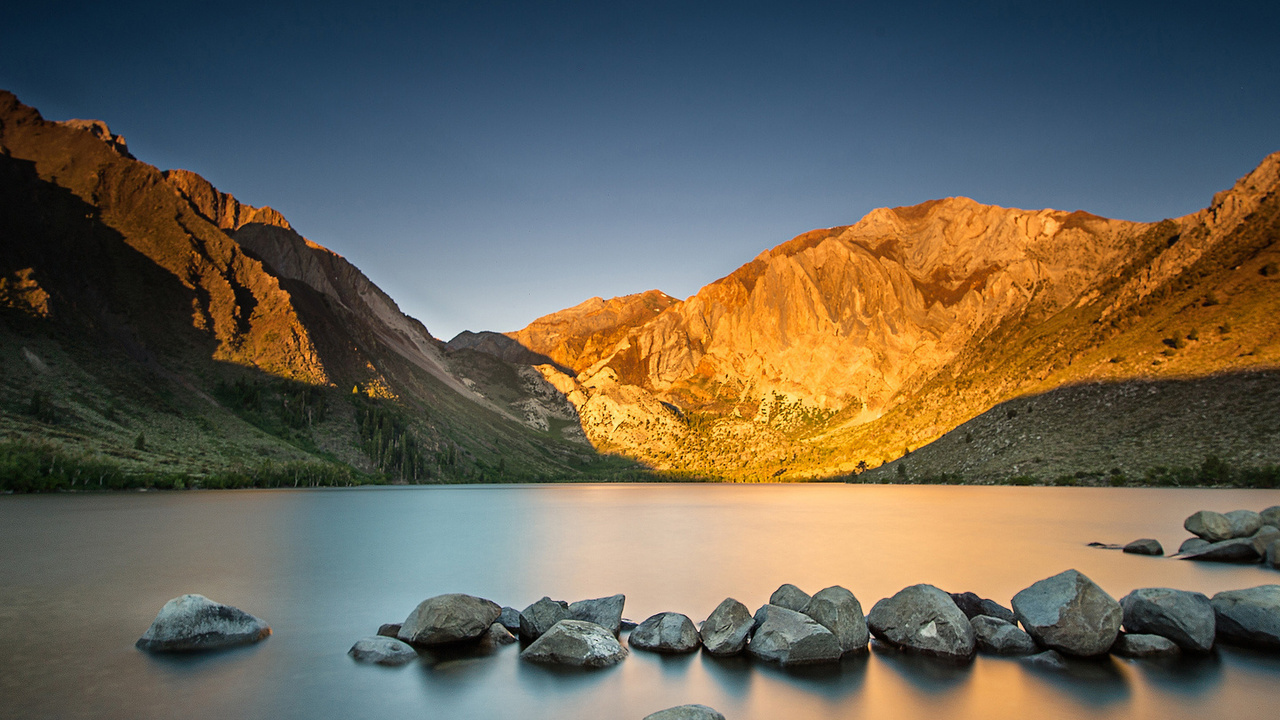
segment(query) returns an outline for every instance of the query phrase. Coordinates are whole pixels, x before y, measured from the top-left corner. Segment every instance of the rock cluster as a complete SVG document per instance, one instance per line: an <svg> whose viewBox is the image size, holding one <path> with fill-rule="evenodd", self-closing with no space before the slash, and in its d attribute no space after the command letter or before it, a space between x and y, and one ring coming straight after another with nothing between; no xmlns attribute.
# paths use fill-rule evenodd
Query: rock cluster
<svg viewBox="0 0 1280 720"><path fill-rule="evenodd" d="M1272 549L1280 539L1280 505L1258 512L1247 510L1236 510L1225 513L1203 510L1194 513L1185 520L1184 528L1195 536L1184 541L1176 557L1189 560L1254 563L1261 562L1275 568L1280 568L1280 547Z"/></svg>

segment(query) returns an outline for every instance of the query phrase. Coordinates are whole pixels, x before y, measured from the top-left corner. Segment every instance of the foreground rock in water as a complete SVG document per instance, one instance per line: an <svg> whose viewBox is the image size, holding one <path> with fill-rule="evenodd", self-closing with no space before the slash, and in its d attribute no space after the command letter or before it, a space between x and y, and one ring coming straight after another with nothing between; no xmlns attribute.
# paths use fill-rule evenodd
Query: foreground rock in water
<svg viewBox="0 0 1280 720"><path fill-rule="evenodd" d="M725 720L725 716L712 708L699 704L688 704L659 711L646 716L643 720Z"/></svg>
<svg viewBox="0 0 1280 720"><path fill-rule="evenodd" d="M960 610L970 619L980 616L987 616L1002 619L1009 623L1014 623L1015 619L1012 611L994 601L983 598L971 592L949 593L950 596Z"/></svg>
<svg viewBox="0 0 1280 720"><path fill-rule="evenodd" d="M878 638L892 645L919 653L956 659L970 659L976 651L976 637L968 619L947 593L931 585L921 584L903 589L890 598L883 599L876 603L867 618L870 631Z"/></svg>
<svg viewBox="0 0 1280 720"><path fill-rule="evenodd" d="M1067 662L1063 655L1053 649L1047 651L1025 657L1022 662L1030 666L1037 668L1056 671L1062 671L1067 669Z"/></svg>
<svg viewBox="0 0 1280 720"><path fill-rule="evenodd" d="M500 615L502 609L492 601L464 594L446 594L425 599L413 610L403 623L397 637L406 643L427 646L479 640Z"/></svg>
<svg viewBox="0 0 1280 720"><path fill-rule="evenodd" d="M1037 652L1038 647L1030 635L1015 625L1001 618L979 615L970 620L975 636L978 649L983 652L1000 655L1027 655Z"/></svg>
<svg viewBox="0 0 1280 720"><path fill-rule="evenodd" d="M1183 553L1179 559L1190 560L1225 562L1256 562L1260 559L1252 538L1237 538L1211 543L1196 550Z"/></svg>
<svg viewBox="0 0 1280 720"><path fill-rule="evenodd" d="M1087 577L1075 570L1069 570L1033 584L1015 595L1012 602L1015 615L1026 631L1041 645L1073 655L1092 656L1106 653L1114 643L1119 633L1123 613L1119 603Z"/></svg>
<svg viewBox="0 0 1280 720"><path fill-rule="evenodd" d="M1220 513L1202 510L1195 513L1187 518L1184 522L1184 528L1189 532L1210 542L1219 542L1233 538L1231 521Z"/></svg>
<svg viewBox="0 0 1280 720"><path fill-rule="evenodd" d="M866 651L869 638L869 632L861 605L852 592L840 586L833 586L819 591L812 596L804 613L832 632L839 643L843 653L847 654Z"/></svg>
<svg viewBox="0 0 1280 720"><path fill-rule="evenodd" d="M520 611L511 607L503 606L501 610L498 621L502 625L511 633L516 634L520 632L520 619L521 615Z"/></svg>
<svg viewBox="0 0 1280 720"><path fill-rule="evenodd" d="M1157 540L1148 538L1134 540L1123 547L1123 553L1157 556L1163 556L1164 552L1163 548Z"/></svg>
<svg viewBox="0 0 1280 720"><path fill-rule="evenodd" d="M237 608L217 603L199 594L188 594L169 600L161 609L152 624L136 643L137 648L154 652L167 652L209 650L253 643L263 639L271 634L271 629L264 621Z"/></svg>
<svg viewBox="0 0 1280 720"><path fill-rule="evenodd" d="M482 638L481 642L496 646L507 645L517 642L517 638L504 626L500 622L496 622L491 625Z"/></svg>
<svg viewBox="0 0 1280 720"><path fill-rule="evenodd" d="M625 658L628 652L609 631L593 623L574 620L561 620L521 652L521 658L532 662L587 667L604 667L614 665Z"/></svg>
<svg viewBox="0 0 1280 720"><path fill-rule="evenodd" d="M685 653L695 651L700 644L698 632L692 621L683 614L671 612L662 612L654 615L639 624L629 637L629 644L635 648L664 653Z"/></svg>
<svg viewBox="0 0 1280 720"><path fill-rule="evenodd" d="M1267 547L1273 542L1280 538L1280 529L1269 525L1264 525L1257 531L1250 538L1259 557L1265 560Z"/></svg>
<svg viewBox="0 0 1280 720"><path fill-rule="evenodd" d="M1216 618L1217 633L1219 638L1238 644L1271 649L1280 649L1280 585L1265 585L1252 588L1221 592L1215 595L1211 601Z"/></svg>
<svg viewBox="0 0 1280 720"><path fill-rule="evenodd" d="M712 612L702 624L699 632L702 644L708 653L718 656L726 656L738 654L744 650L754 625L753 619L747 607L733 598L726 598Z"/></svg>
<svg viewBox="0 0 1280 720"><path fill-rule="evenodd" d="M748 651L753 657L787 666L791 666L838 662L843 652L835 635L807 615L780 606L764 605L756 614L756 629L748 644Z"/></svg>
<svg viewBox="0 0 1280 720"><path fill-rule="evenodd" d="M1222 514L1230 522L1232 537L1237 538L1249 537L1259 530L1263 523L1260 513L1249 510L1236 510Z"/></svg>
<svg viewBox="0 0 1280 720"><path fill-rule="evenodd" d="M380 626L376 634L384 637L397 638L401 627L401 623L387 623Z"/></svg>
<svg viewBox="0 0 1280 720"><path fill-rule="evenodd" d="M1121 599L1124 627L1127 632L1137 634L1153 634L1165 637L1184 649L1195 652L1208 652L1212 648L1216 633L1215 613L1208 597L1200 593L1164 588L1145 588L1135 590Z"/></svg>
<svg viewBox="0 0 1280 720"><path fill-rule="evenodd" d="M362 639L356 642L350 649L348 654L358 661L394 666L404 665L418 658L417 652L408 644L395 638L380 635Z"/></svg>
<svg viewBox="0 0 1280 720"><path fill-rule="evenodd" d="M1121 634L1111 649L1112 653L1121 657L1138 658L1157 657L1175 655L1180 652L1179 646L1167 638L1152 634Z"/></svg>
<svg viewBox="0 0 1280 720"><path fill-rule="evenodd" d="M809 595L793 584L782 584L770 597L768 604L803 613L811 599Z"/></svg>
<svg viewBox="0 0 1280 720"><path fill-rule="evenodd" d="M557 601L545 596L520 612L519 634L525 641L534 641L559 622L568 618L568 604L563 601Z"/></svg>
<svg viewBox="0 0 1280 720"><path fill-rule="evenodd" d="M617 594L609 597L578 601L568 605L568 618L595 623L608 630L617 636L621 629L623 608L625 603L625 595Z"/></svg>

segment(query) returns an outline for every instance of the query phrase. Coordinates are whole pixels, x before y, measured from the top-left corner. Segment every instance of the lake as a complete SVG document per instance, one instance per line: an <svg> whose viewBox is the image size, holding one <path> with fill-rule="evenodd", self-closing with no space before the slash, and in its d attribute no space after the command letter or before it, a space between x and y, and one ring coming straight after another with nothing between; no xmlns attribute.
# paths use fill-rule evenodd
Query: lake
<svg viewBox="0 0 1280 720"><path fill-rule="evenodd" d="M743 659L719 660L699 654L670 658L636 651L615 668L588 672L557 670L520 661L516 645L490 655L389 668L357 664L345 652L385 622L400 622L423 598L463 591L520 609L545 595L569 601L625 593L625 617L639 621L658 611L679 611L700 622L728 595L755 611L781 583L792 582L810 593L837 583L853 591L867 612L877 600L922 581L952 592L971 591L1005 604L1030 583L1074 567L1119 599L1135 587L1171 587L1207 593L1280 582L1280 573L1260 567L1196 563L1088 548L1085 543L1155 537L1172 553L1187 535L1181 521L1195 510L1261 509L1280 503L1280 491L1083 488L805 485L573 485L267 490L0 497L0 717L123 718L635 718L672 705L696 702L714 706L732 720L791 718L1188 718L1244 716L1280 706L1280 655L1223 647L1206 657L1165 663L1116 659L1086 664L1071 674L1046 674L1009 659L983 657L963 667L879 649L829 668L791 672ZM258 645L207 655L152 656L133 647L167 599L196 592L264 618L275 634Z"/></svg>

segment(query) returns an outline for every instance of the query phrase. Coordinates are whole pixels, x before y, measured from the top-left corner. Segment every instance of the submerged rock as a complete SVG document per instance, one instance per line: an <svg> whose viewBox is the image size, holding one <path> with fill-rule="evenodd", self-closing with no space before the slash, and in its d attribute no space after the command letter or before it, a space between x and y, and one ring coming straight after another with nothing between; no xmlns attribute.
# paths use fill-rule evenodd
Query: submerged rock
<svg viewBox="0 0 1280 720"><path fill-rule="evenodd" d="M870 631L878 638L894 646L920 653L956 659L970 659L976 651L976 638L971 624L947 593L931 585L919 584L903 589L890 598L883 599L876 603L867 618Z"/></svg>
<svg viewBox="0 0 1280 720"><path fill-rule="evenodd" d="M1231 526L1232 537L1237 538L1249 537L1259 530L1263 523L1260 513L1249 510L1235 510L1223 514Z"/></svg>
<svg viewBox="0 0 1280 720"><path fill-rule="evenodd" d="M622 620L622 614L626 597L622 594L616 594L608 597L578 601L568 605L568 618L590 622L599 625L617 636L621 630Z"/></svg>
<svg viewBox="0 0 1280 720"><path fill-rule="evenodd" d="M806 615L780 606L765 605L756 614L756 629L748 644L748 651L753 657L787 666L838 662L843 652L835 635L816 621Z"/></svg>
<svg viewBox="0 0 1280 720"><path fill-rule="evenodd" d="M983 652L1000 655L1027 655L1037 652L1038 648L1035 642L1028 633L1015 625L1001 618L979 615L970 620L976 639L978 649Z"/></svg>
<svg viewBox="0 0 1280 720"><path fill-rule="evenodd" d="M1218 542L1231 539L1233 535L1232 526L1230 520L1220 513L1202 510L1195 513L1187 518L1184 522L1184 528L1189 532L1210 542Z"/></svg>
<svg viewBox="0 0 1280 720"><path fill-rule="evenodd" d="M1256 562L1260 559L1252 538L1237 538L1211 543L1196 550L1183 553L1179 559L1190 560L1225 562Z"/></svg>
<svg viewBox="0 0 1280 720"><path fill-rule="evenodd" d="M559 622L568 618L568 603L544 597L525 608L520 614L519 635L527 641L534 641Z"/></svg>
<svg viewBox="0 0 1280 720"><path fill-rule="evenodd" d="M702 644L708 653L718 656L737 655L745 649L754 624L752 616L746 606L732 598L726 598L712 612L702 624L699 632Z"/></svg>
<svg viewBox="0 0 1280 720"><path fill-rule="evenodd" d="M1122 610L1118 602L1087 577L1075 570L1069 570L1033 584L1015 595L1012 602L1015 615L1024 628L1040 645L1072 655L1092 656L1106 653L1114 643L1121 625Z"/></svg>
<svg viewBox="0 0 1280 720"><path fill-rule="evenodd" d="M348 654L358 661L393 666L403 665L417 659L418 655L412 646L393 637L379 635L358 640L350 649Z"/></svg>
<svg viewBox="0 0 1280 720"><path fill-rule="evenodd" d="M1057 671L1061 671L1066 670L1068 666L1065 657L1055 650L1050 650L1025 657L1022 662L1035 668Z"/></svg>
<svg viewBox="0 0 1280 720"><path fill-rule="evenodd" d="M852 592L840 586L833 586L819 591L812 596L804 613L832 632L835 636L845 654L866 651L869 638L869 631L861 605Z"/></svg>
<svg viewBox="0 0 1280 720"><path fill-rule="evenodd" d="M139 649L155 652L167 652L209 650L259 642L271 634L271 629L264 621L237 608L218 603L198 594L188 594L170 600L163 606L150 626L136 644Z"/></svg>
<svg viewBox="0 0 1280 720"><path fill-rule="evenodd" d="M645 716L644 720L725 720L725 716L712 708L699 704L687 704L662 710Z"/></svg>
<svg viewBox="0 0 1280 720"><path fill-rule="evenodd" d="M1129 633L1159 635L1169 639L1180 647L1195 652L1208 652L1213 647L1216 631L1215 613L1208 597L1200 593L1164 588L1144 588L1135 590L1120 600L1123 612L1123 626Z"/></svg>
<svg viewBox="0 0 1280 720"><path fill-rule="evenodd" d="M1211 604L1215 613L1218 637L1233 643L1269 649L1280 649L1280 585L1266 585L1253 588L1221 592L1212 597Z"/></svg>
<svg viewBox="0 0 1280 720"><path fill-rule="evenodd" d="M782 584L770 597L768 604L803 613L811 599L809 595L793 584Z"/></svg>
<svg viewBox="0 0 1280 720"><path fill-rule="evenodd" d="M698 632L692 621L683 614L671 612L662 612L654 615L642 622L629 636L629 644L635 648L664 653L684 653L696 650L700 642Z"/></svg>
<svg viewBox="0 0 1280 720"><path fill-rule="evenodd" d="M971 591L961 593L950 593L950 596L960 610L970 619L980 616L987 616L1002 619L1009 623L1014 623L1015 619L1012 611L992 600L982 598Z"/></svg>
<svg viewBox="0 0 1280 720"><path fill-rule="evenodd" d="M1141 658L1175 655L1180 652L1179 646L1167 638L1152 634L1121 634L1111 649L1111 653L1122 657Z"/></svg>
<svg viewBox="0 0 1280 720"><path fill-rule="evenodd" d="M1163 548L1157 540L1148 538L1143 538L1131 542L1124 546L1123 553L1157 556L1163 556L1164 552Z"/></svg>
<svg viewBox="0 0 1280 720"><path fill-rule="evenodd" d="M403 623L397 637L406 643L427 646L479 640L500 615L501 608L492 601L464 594L445 594L426 599L413 610Z"/></svg>
<svg viewBox="0 0 1280 720"><path fill-rule="evenodd" d="M521 652L521 658L532 662L587 667L604 667L616 664L626 657L628 652L608 630L590 622L566 619L558 622Z"/></svg>

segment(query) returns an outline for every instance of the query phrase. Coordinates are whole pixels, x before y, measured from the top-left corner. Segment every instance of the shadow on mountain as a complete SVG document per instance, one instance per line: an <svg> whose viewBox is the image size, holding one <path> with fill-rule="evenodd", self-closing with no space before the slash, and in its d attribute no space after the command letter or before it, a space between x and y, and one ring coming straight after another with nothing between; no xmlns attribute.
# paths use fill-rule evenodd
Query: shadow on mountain
<svg viewBox="0 0 1280 720"><path fill-rule="evenodd" d="M533 351L515 339L501 333L486 331L475 332L463 330L445 344L450 351L470 350L498 358L508 363L520 365L551 365L561 372L572 377L576 375L575 371L556 362L546 355Z"/></svg>

